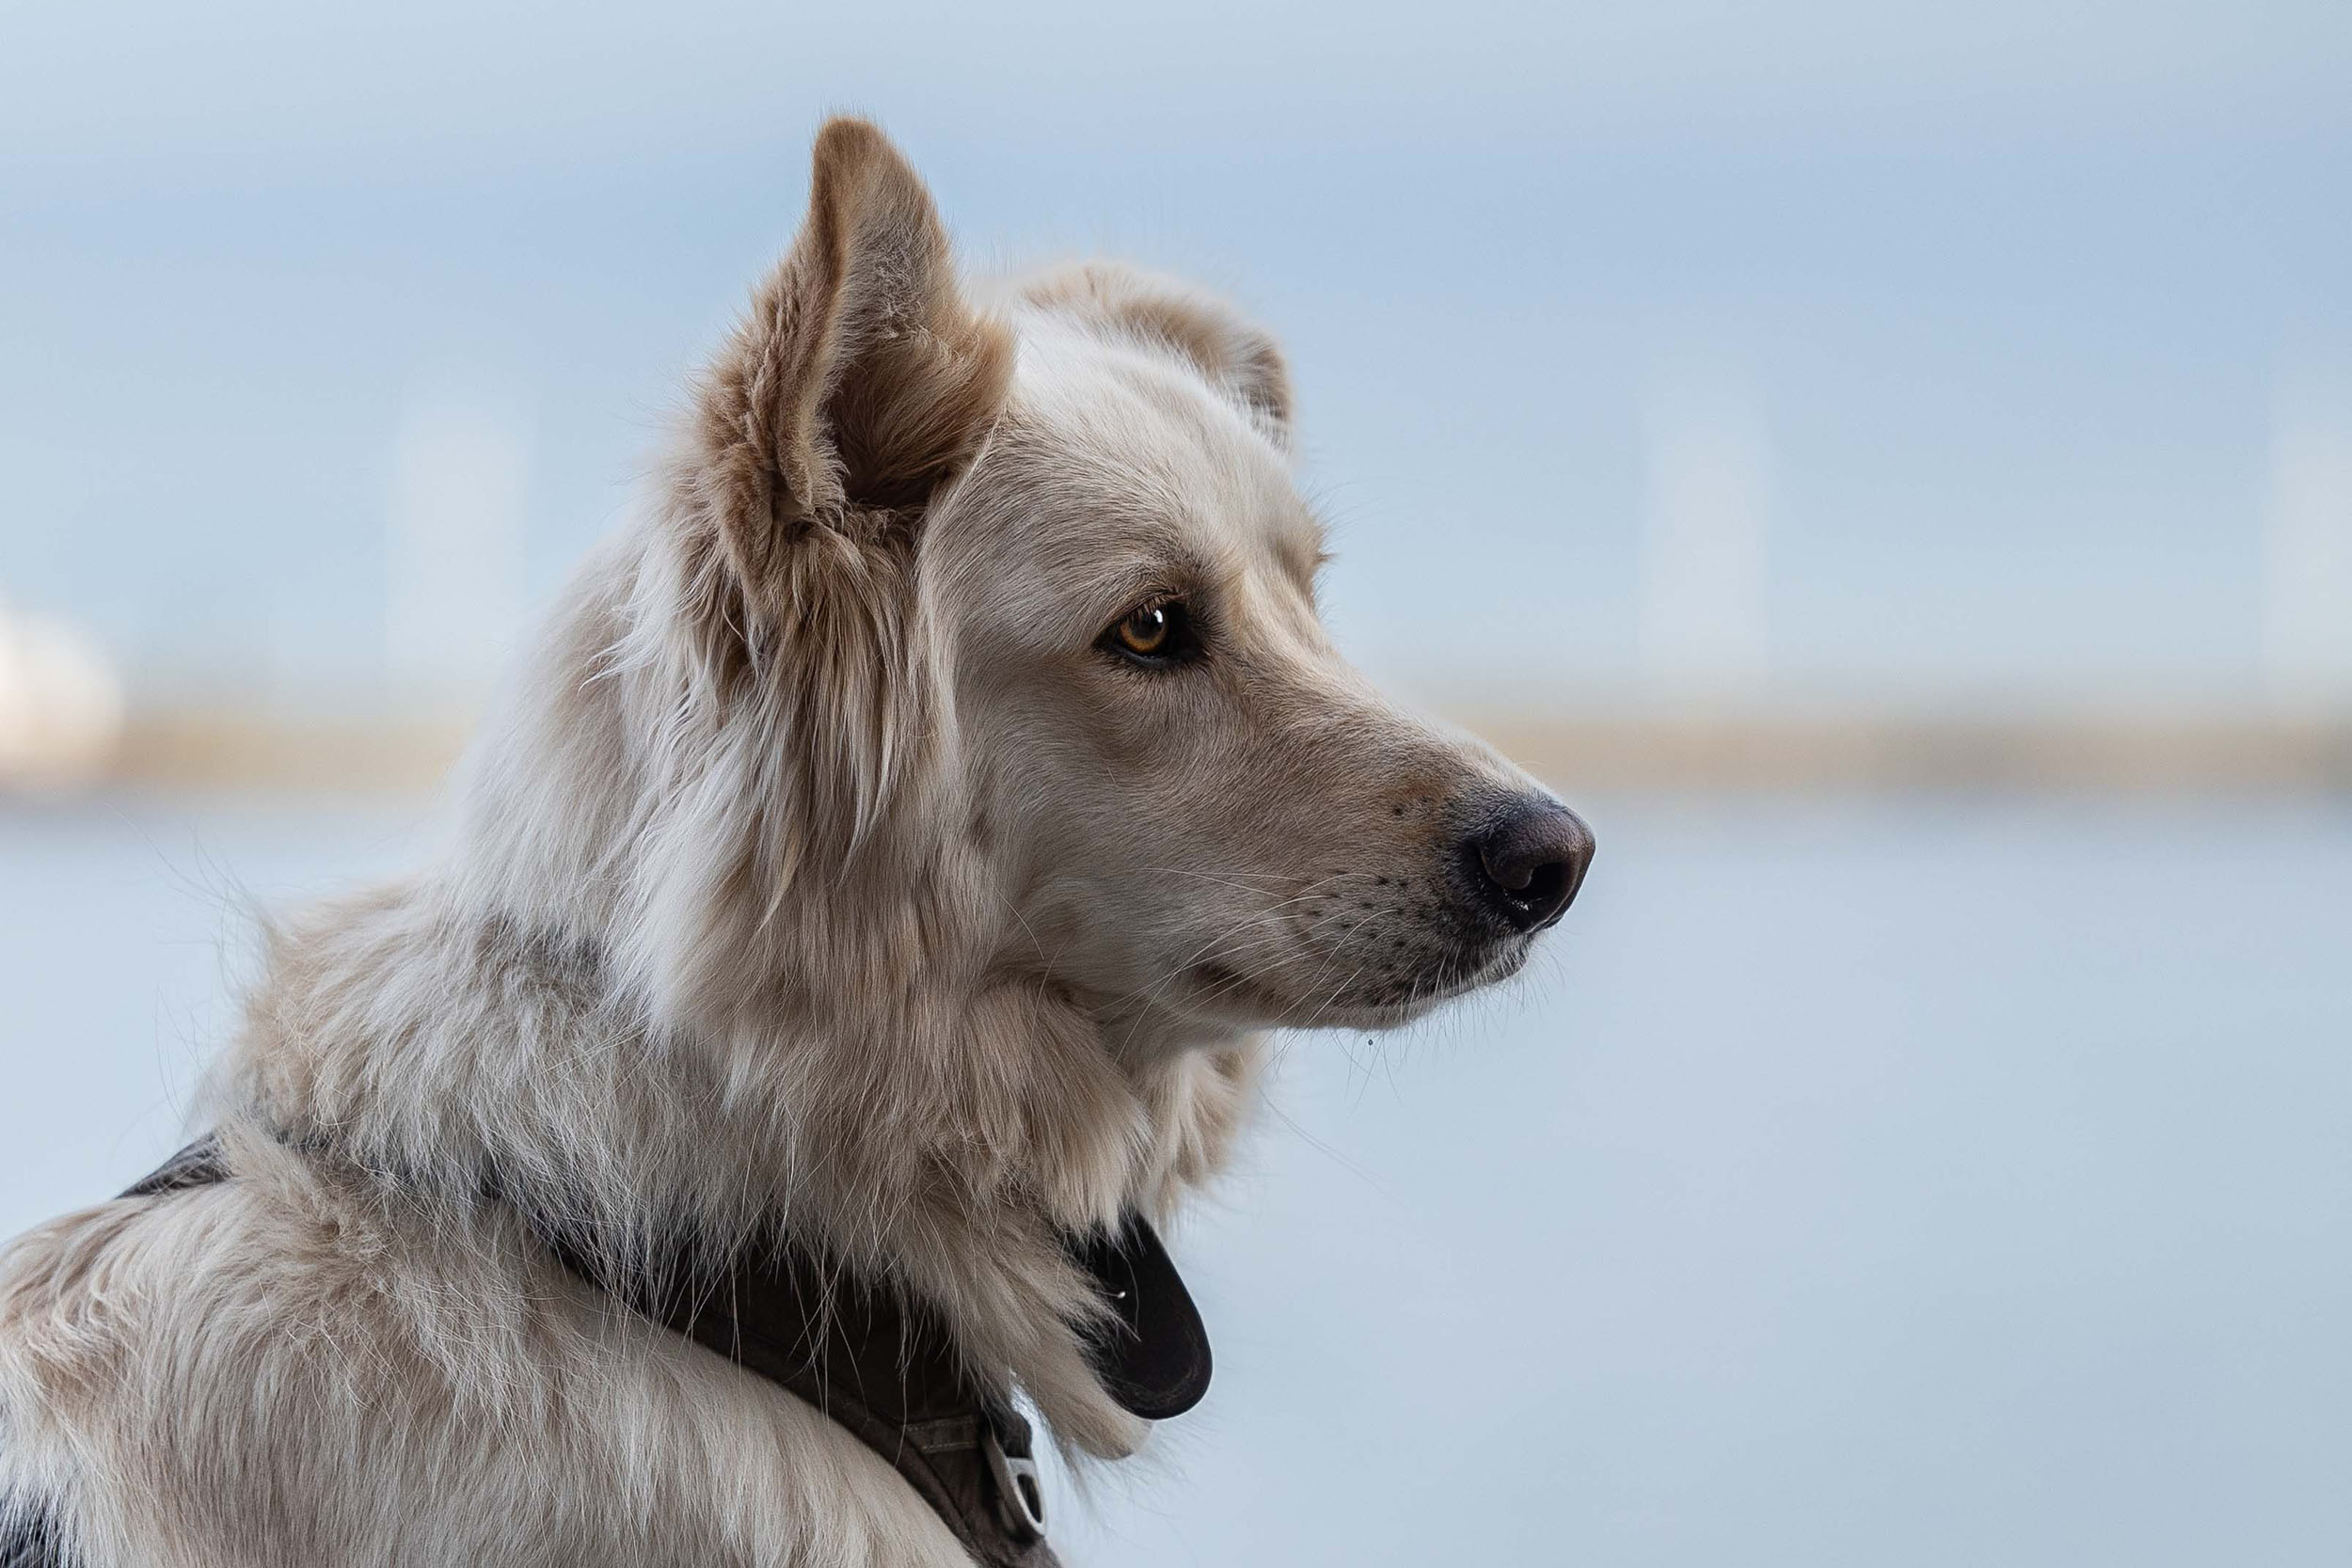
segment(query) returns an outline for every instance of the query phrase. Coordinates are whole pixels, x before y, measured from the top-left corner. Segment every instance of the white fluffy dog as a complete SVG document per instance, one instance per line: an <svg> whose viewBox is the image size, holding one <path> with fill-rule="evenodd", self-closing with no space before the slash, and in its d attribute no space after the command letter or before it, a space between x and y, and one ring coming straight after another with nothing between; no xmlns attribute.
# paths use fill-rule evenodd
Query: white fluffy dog
<svg viewBox="0 0 2352 1568"><path fill-rule="evenodd" d="M1082 263L979 291L960 280L925 186L870 125L836 119L818 135L806 225L703 377L651 509L585 563L469 763L452 849L418 876L335 903L281 930L205 1107L220 1150L206 1179L96 1206L20 1238L0 1270L0 1535L25 1562L125 1565L940 1564L1051 1560L1042 1543L978 1544L875 1440L628 1301L685 1256L704 1285L787 1254L833 1289L901 1302L989 1411L1018 1396L1072 1452L1127 1455L1150 1427L1106 1368L1122 1305L1090 1258L1138 1220L1164 1220L1219 1164L1248 1103L1262 1027L1384 1027L1515 970L1577 890L1591 841L1574 816L1486 748L1401 714L1341 660L1317 620L1320 531L1290 475L1291 387L1274 343L1215 299L1129 267Z"/></svg>

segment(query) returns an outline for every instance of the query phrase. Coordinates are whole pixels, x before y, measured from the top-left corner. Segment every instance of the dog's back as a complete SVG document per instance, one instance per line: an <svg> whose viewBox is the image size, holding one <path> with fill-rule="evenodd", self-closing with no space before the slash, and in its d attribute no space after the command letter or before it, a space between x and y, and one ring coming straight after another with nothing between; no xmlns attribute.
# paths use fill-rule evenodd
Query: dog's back
<svg viewBox="0 0 2352 1568"><path fill-rule="evenodd" d="M0 1301L0 1369L13 1549L28 1563L178 1565L265 1564L697 1564L801 1560L965 1563L962 1548L888 1465L801 1402L589 1292L502 1216L404 1206L362 1174L335 1171L246 1130L224 1182L158 1196L125 1198L44 1225L9 1249Z"/></svg>

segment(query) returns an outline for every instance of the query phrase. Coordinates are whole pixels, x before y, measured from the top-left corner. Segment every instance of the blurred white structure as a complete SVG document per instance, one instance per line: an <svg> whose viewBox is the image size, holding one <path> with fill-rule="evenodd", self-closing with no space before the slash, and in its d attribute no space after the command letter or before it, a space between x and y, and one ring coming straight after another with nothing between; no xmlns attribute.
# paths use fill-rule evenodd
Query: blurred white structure
<svg viewBox="0 0 2352 1568"><path fill-rule="evenodd" d="M96 646L63 621L14 614L0 601L0 784L56 789L87 782L102 773L121 736L124 705L120 683Z"/></svg>
<svg viewBox="0 0 2352 1568"><path fill-rule="evenodd" d="M1699 699L1749 691L1763 682L1767 660L1766 552L1772 455L1758 400L1744 380L1721 366L1677 362L1653 375L1642 406L1645 496L1641 544L1640 659L1645 679L1672 694Z"/></svg>
<svg viewBox="0 0 2352 1568"><path fill-rule="evenodd" d="M2280 398L2272 442L2270 488L2265 542L2265 589L2262 631L2265 678L2273 700L2285 706L2336 708L2352 705L2352 386L2302 380L2290 383Z"/></svg>
<svg viewBox="0 0 2352 1568"><path fill-rule="evenodd" d="M519 641L524 525L532 441L531 422L512 405L477 394L429 393L411 397L397 432L389 509L386 620L388 674L396 692L405 697L463 702L477 698L498 674L508 650Z"/></svg>

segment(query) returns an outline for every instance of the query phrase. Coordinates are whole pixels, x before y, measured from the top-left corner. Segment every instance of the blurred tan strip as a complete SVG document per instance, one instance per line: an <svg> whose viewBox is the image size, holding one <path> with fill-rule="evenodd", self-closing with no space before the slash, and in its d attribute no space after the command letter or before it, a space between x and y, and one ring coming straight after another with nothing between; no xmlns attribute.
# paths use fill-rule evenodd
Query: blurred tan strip
<svg viewBox="0 0 2352 1568"><path fill-rule="evenodd" d="M107 772L115 781L147 786L344 793L420 793L439 784L462 751L474 723L468 715L366 714L345 720L185 710L135 713L126 724Z"/></svg>
<svg viewBox="0 0 2352 1568"><path fill-rule="evenodd" d="M2221 715L2142 716L2093 713L2017 718L1774 714L1681 716L1456 709L1455 717L1548 781L1566 788L1633 790L1959 790L2216 793L2352 793L2352 719L2301 721ZM382 714L344 720L277 718L220 711L151 711L132 716L107 772L115 781L159 787L414 793L438 784L464 747L472 721L459 714Z"/></svg>
<svg viewBox="0 0 2352 1568"><path fill-rule="evenodd" d="M1648 717L1622 715L1543 718L1491 713L1463 716L1468 725L1550 784L1602 790L1951 790L2216 793L2253 792L2352 793L2352 720L2298 721L2217 716L2055 715L2014 718L1883 716Z"/></svg>

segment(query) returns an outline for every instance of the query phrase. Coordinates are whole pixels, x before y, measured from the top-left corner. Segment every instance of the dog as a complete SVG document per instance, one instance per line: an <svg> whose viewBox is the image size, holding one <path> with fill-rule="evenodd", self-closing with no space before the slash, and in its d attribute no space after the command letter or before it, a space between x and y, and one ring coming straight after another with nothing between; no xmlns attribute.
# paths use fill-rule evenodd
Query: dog
<svg viewBox="0 0 2352 1568"><path fill-rule="evenodd" d="M1385 1028L1518 971L1582 880L1592 836L1555 798L1484 745L1401 712L1341 659L1317 617L1322 530L1292 481L1293 388L1275 341L1216 297L1134 267L1091 261L986 284L960 277L927 187L880 131L847 118L819 131L803 228L694 387L648 506L584 562L461 768L449 844L424 870L274 927L238 1032L202 1094L210 1174L163 1179L18 1238L0 1265L0 1505L20 1562L121 1565L964 1564L983 1556L881 1449L806 1399L624 1301L688 1237L695 1259L818 1258L820 1285L910 1303L991 1411L1021 1400L1073 1460L1128 1456L1151 1427L1104 1366L1115 1300L1086 1248L1175 1212L1223 1164L1250 1110L1264 1029Z"/></svg>

